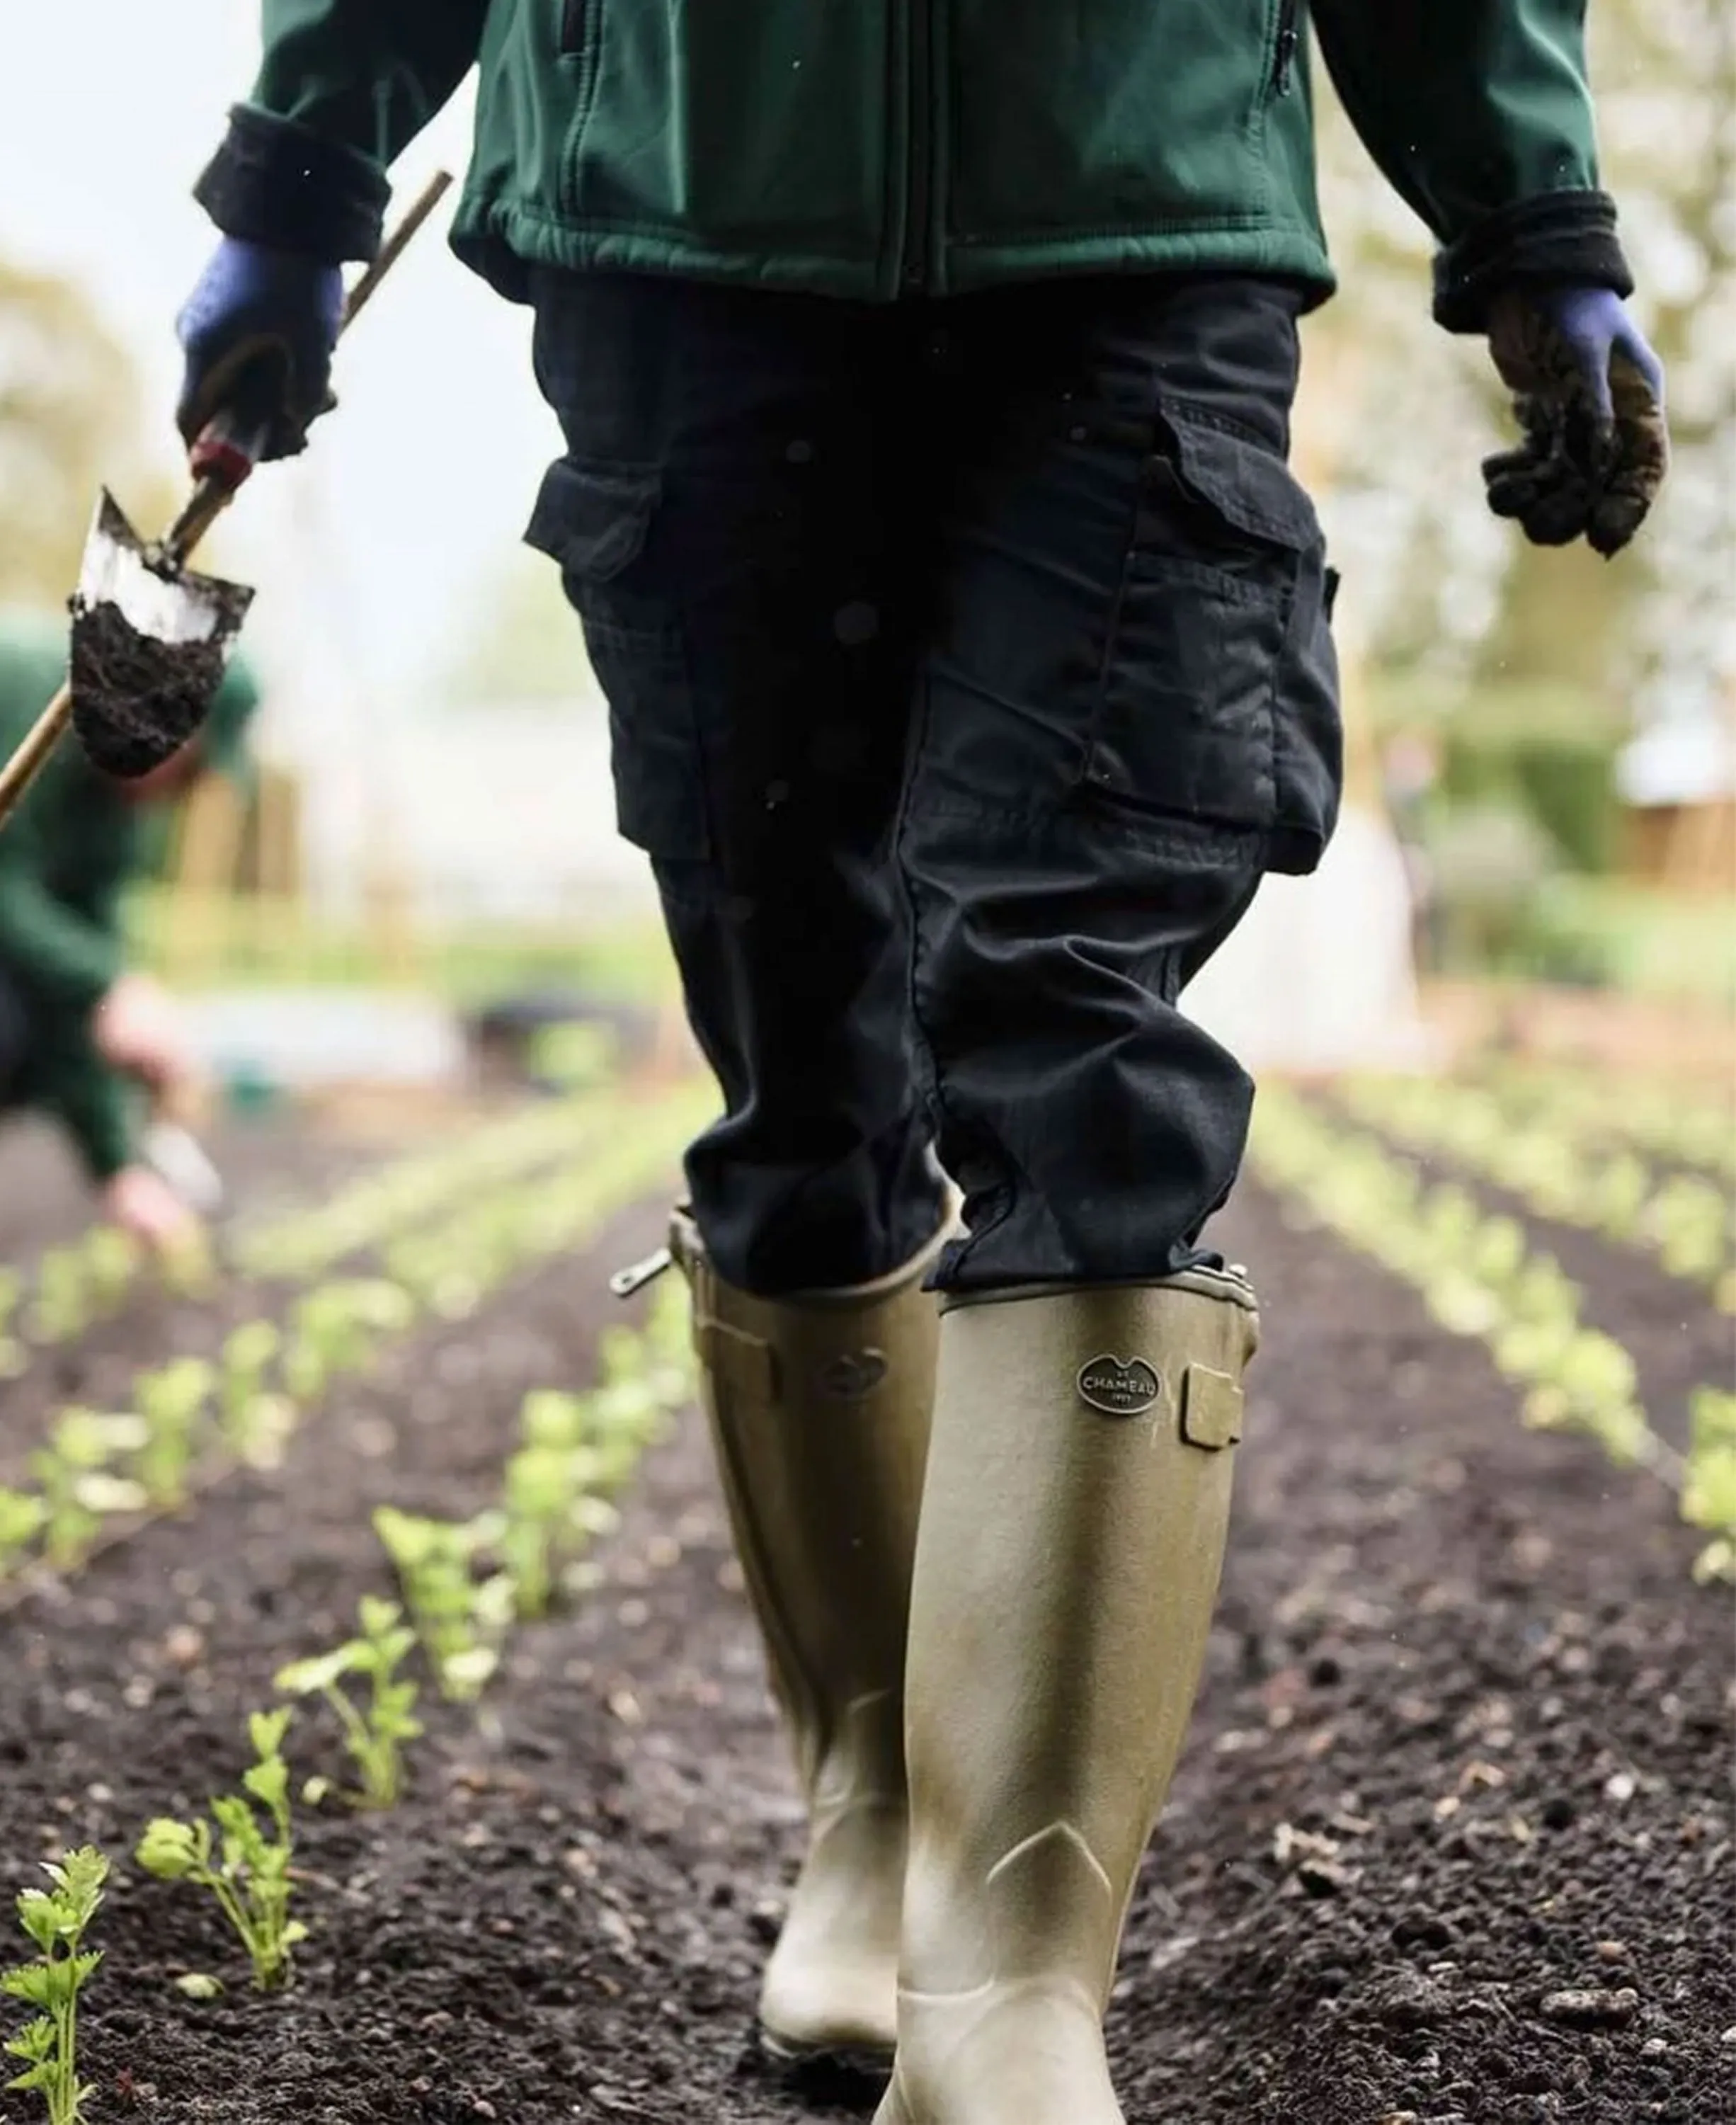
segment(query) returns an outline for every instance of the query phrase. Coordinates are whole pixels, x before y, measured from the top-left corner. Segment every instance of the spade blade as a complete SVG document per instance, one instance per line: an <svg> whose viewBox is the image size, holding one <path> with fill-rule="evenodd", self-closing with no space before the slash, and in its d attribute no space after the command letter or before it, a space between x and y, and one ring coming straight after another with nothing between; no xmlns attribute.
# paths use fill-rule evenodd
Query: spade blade
<svg viewBox="0 0 1736 2125"><path fill-rule="evenodd" d="M78 588L69 604L73 617L70 665L73 726L87 756L101 771L128 780L145 775L176 752L202 725L223 673L228 653L253 596L252 589L186 570L141 540L106 488L101 495L83 558Z"/></svg>

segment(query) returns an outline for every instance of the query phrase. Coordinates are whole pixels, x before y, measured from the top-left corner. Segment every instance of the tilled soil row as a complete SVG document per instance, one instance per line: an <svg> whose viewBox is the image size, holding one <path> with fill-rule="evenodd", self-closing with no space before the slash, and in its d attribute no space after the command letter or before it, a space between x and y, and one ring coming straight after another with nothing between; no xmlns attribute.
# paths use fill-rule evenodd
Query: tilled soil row
<svg viewBox="0 0 1736 2125"><path fill-rule="evenodd" d="M1728 1604L1687 1581L1692 1547L1656 1485L1607 1468L1585 1444L1525 1433L1482 1352L1435 1330L1415 1299L1247 1187L1221 1243L1253 1266L1266 1306L1231 1558L1199 1717L1133 1911L1110 2034L1132 2125L1531 2125L1546 2120L1711 2125L1731 2113L1736 2005L1725 1964L1732 1843L1724 1786L1730 1673ZM756 1974L794 1859L800 1821L698 1421L690 1417L649 1458L593 1593L571 1615L522 1633L481 1717L438 1707L407 1802L388 1817L310 1817L300 1854L310 1939L289 1996L249 1995L219 1926L193 1892L146 1882L125 1859L98 1932L109 1956L91 1995L89 2066L111 2113L258 2125L446 2125L458 2120L824 2121L865 2116L871 2088L789 2083L758 2059L750 2028ZM18 1873L54 1844L94 1836L121 1856L147 1815L192 1805L240 1768L242 1722L282 1660L327 1643L386 1575L367 1520L373 1503L468 1513L491 1494L524 1389L585 1377L607 1267L656 1237L657 1212L623 1219L595 1260L540 1272L470 1324L416 1336L299 1437L276 1477L242 1478L92 1569L66 1600L0 1623L0 1845ZM299 1769L337 1769L324 1724L308 1715L292 1749ZM198 2007L171 1983L187 1968L222 1972L231 1990Z"/></svg>

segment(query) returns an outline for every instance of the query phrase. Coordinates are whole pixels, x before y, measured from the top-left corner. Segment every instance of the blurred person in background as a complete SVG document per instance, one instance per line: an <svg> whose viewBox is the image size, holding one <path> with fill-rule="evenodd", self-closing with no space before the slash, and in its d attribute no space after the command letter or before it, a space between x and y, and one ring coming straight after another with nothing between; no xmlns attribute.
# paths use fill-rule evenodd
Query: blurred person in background
<svg viewBox="0 0 1736 2125"><path fill-rule="evenodd" d="M197 1235L195 1211L143 1152L151 1119L180 1118L196 1085L195 1057L173 1000L151 976L128 968L122 896L146 863L146 814L183 795L205 771L234 774L242 768L243 733L258 704L258 690L245 664L233 661L199 737L147 776L127 782L102 775L73 744L59 747L0 837L0 1112L29 1109L52 1117L65 1129L96 1189L103 1216L158 1253L171 1253ZM0 625L0 757L9 756L65 676L65 629L15 619Z"/></svg>
<svg viewBox="0 0 1736 2125"><path fill-rule="evenodd" d="M1216 1595L1255 1315L1251 1287L1198 1241L1238 1171L1253 1093L1245 1072L1176 1006L1271 873L1311 869L1335 823L1342 767L1324 539L1287 461L1301 316L1332 291L1315 195L1309 22L1372 154L1439 241L1434 309L1447 330L1485 337L1517 403L1521 442L1484 469L1490 504L1541 543L1624 546L1663 478L1662 375L1624 303L1631 280L1597 176L1579 0L1244 0L1182 7L732 0L263 0L264 64L197 191L223 238L181 318L188 437L264 362L276 381L274 456L298 452L325 404L344 264L375 252L393 160L481 61L475 153L454 233L459 256L535 315L535 372L566 433L527 535L558 563L611 709L620 830L652 856L695 1030L723 1088L726 1114L692 1149L671 1250L691 1282L705 1396L743 1567L811 1804L810 1847L760 2000L774 2052L897 2057L880 2125L1116 2124L1101 2028L1127 1897L1188 1724Z"/></svg>

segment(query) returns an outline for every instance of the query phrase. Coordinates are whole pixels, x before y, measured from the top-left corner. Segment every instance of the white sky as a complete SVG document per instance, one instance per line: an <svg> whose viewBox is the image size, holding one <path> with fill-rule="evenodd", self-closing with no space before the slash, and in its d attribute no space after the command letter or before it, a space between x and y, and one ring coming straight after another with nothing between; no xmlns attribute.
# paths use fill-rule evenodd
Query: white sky
<svg viewBox="0 0 1736 2125"><path fill-rule="evenodd" d="M261 472L225 528L224 565L259 587L248 639L271 674L326 704L414 711L418 676L462 624L466 590L487 582L520 535L558 434L529 372L527 312L506 304L453 258L444 240L451 196L346 342L337 375L341 409L322 425L308 459ZM221 135L228 105L247 93L257 62L257 7L240 0L0 0L0 252L77 277L135 356L168 454L176 445L170 417L180 369L172 320L215 238L189 190ZM468 143L468 90L393 172L399 205L440 165L462 177Z"/></svg>

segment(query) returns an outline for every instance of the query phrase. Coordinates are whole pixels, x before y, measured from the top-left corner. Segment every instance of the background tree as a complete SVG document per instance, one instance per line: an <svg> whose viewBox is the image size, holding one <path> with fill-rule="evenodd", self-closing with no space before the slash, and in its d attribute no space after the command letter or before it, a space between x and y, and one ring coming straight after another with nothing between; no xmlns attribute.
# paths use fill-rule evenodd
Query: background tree
<svg viewBox="0 0 1736 2125"><path fill-rule="evenodd" d="M1609 0L1593 13L1593 66L1607 181L1619 197L1642 318L1669 366L1675 469L1663 500L1637 547L1613 569L1585 550L1537 550L1482 511L1476 460L1512 435L1503 390L1476 343L1455 344L1429 321L1428 238L1372 168L1321 73L1321 192L1343 290L1308 328L1312 360L1298 427L1324 460L1335 541L1344 554L1353 622L1385 684L1450 695L1475 686L1565 686L1629 709L1667 673L1671 686L1727 685L1736 662L1728 591L1736 532L1736 14L1725 0Z"/></svg>
<svg viewBox="0 0 1736 2125"><path fill-rule="evenodd" d="M98 488L107 482L129 511L145 522L167 506L172 492L162 470L142 451L136 380L131 362L78 287L56 276L21 270L0 260L0 604L49 607L61 604L73 587Z"/></svg>

